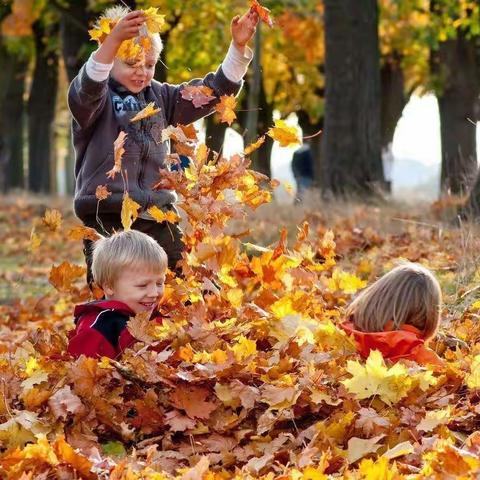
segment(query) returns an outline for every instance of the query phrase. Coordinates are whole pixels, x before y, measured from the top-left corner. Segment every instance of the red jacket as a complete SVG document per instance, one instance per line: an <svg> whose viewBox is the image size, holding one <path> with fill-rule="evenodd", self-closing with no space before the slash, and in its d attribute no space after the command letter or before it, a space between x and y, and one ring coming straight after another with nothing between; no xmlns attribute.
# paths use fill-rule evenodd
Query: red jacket
<svg viewBox="0 0 480 480"><path fill-rule="evenodd" d="M101 300L75 306L74 313L76 328L71 332L67 350L72 356L77 357L83 354L89 357L99 358L105 356L113 359L121 355L124 350L132 345L136 340L127 329L127 321L136 314L123 302L108 300ZM158 313L154 312L151 320L161 322Z"/></svg>
<svg viewBox="0 0 480 480"><path fill-rule="evenodd" d="M396 361L403 359L413 360L420 364L444 365L440 357L432 350L425 346L425 341L422 337L422 332L413 326L404 324L397 330L392 330L392 324L387 324L384 332L364 332L357 329L351 321L340 324L342 328L355 339L358 352L367 359L371 350L377 350L381 352L384 358Z"/></svg>

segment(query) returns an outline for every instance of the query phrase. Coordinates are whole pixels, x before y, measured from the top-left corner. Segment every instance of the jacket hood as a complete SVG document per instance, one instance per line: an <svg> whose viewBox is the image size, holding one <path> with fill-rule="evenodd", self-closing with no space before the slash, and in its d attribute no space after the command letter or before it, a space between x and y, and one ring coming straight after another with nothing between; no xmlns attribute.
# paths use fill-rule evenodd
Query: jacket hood
<svg viewBox="0 0 480 480"><path fill-rule="evenodd" d="M119 313L130 317L135 315L133 311L124 303L119 301L111 300L99 300L82 304L75 306L74 312L75 322L76 324L80 317L86 314L100 313L102 311L111 309L116 311Z"/></svg>
<svg viewBox="0 0 480 480"><path fill-rule="evenodd" d="M356 342L358 351L364 358L368 357L371 350L378 350L382 353L383 357L395 361L404 358L411 358L412 352L424 345L425 341L422 337L422 332L413 326L407 325L402 325L399 330L390 330L391 326L387 324L386 331L380 332L364 332L357 329L352 321L346 321L340 325L347 333L353 336Z"/></svg>

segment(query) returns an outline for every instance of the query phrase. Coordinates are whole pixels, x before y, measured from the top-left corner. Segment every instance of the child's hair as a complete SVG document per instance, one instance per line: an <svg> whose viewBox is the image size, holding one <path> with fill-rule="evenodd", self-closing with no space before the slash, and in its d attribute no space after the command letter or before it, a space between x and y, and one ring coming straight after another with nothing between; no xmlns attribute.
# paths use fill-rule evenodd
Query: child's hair
<svg viewBox="0 0 480 480"><path fill-rule="evenodd" d="M107 8L103 13L100 18L108 18L117 21L117 22L124 17L131 11L127 6L118 5ZM149 33L148 35L151 41L151 48L159 57L163 49L163 43L159 34L157 33Z"/></svg>
<svg viewBox="0 0 480 480"><path fill-rule="evenodd" d="M442 298L440 286L434 275L426 268L416 263L405 262L397 266L364 290L354 299L348 307L346 312L358 329L367 332L382 332L389 321L393 322L394 329L398 329L404 324L412 325L422 331L425 339L434 335L439 323Z"/></svg>
<svg viewBox="0 0 480 480"><path fill-rule="evenodd" d="M117 232L109 237L103 237L95 242L93 252L92 271L95 282L100 286L113 286L121 271L126 268L137 267L141 267L147 270L160 273L166 271L168 262L166 253L160 245L151 237L141 232L134 230Z"/></svg>

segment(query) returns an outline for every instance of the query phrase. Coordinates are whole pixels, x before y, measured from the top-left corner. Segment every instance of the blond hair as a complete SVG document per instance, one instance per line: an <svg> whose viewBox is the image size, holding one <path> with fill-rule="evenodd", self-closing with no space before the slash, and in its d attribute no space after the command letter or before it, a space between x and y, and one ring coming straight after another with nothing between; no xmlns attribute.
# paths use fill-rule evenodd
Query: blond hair
<svg viewBox="0 0 480 480"><path fill-rule="evenodd" d="M131 10L129 7L121 5L117 5L108 8L104 11L99 20L103 18L107 18L117 22L127 15ZM159 57L163 49L163 43L159 33L152 33L148 32L148 36L151 41L151 50Z"/></svg>
<svg viewBox="0 0 480 480"><path fill-rule="evenodd" d="M162 273L166 271L167 267L167 256L164 250L154 239L143 233L135 230L117 232L109 237L103 237L95 242L93 252L92 271L95 282L100 286L113 286L121 271L127 268L141 268L156 273Z"/></svg>
<svg viewBox="0 0 480 480"><path fill-rule="evenodd" d="M394 329L398 329L404 324L412 325L422 331L425 339L434 335L439 323L442 298L440 286L437 280L430 270L417 263L406 262L397 266L364 290L354 299L348 307L346 312L358 329L367 332L378 332L383 331L387 323L392 321Z"/></svg>

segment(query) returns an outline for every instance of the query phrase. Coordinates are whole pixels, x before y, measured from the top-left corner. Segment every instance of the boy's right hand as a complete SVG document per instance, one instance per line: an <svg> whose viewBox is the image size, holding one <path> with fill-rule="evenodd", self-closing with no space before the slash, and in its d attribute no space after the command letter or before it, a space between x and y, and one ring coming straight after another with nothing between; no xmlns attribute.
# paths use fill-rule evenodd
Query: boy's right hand
<svg viewBox="0 0 480 480"><path fill-rule="evenodd" d="M105 64L111 64L114 60L121 44L124 40L128 40L139 35L140 29L145 22L146 18L144 12L140 10L136 10L129 13L118 22L111 31L95 53L94 58L97 62Z"/></svg>
<svg viewBox="0 0 480 480"><path fill-rule="evenodd" d="M107 37L117 41L119 44L125 40L128 40L135 37L139 35L140 29L145 22L146 18L144 12L141 10L137 10L129 13L118 22Z"/></svg>

